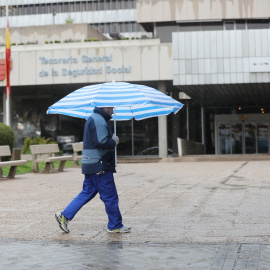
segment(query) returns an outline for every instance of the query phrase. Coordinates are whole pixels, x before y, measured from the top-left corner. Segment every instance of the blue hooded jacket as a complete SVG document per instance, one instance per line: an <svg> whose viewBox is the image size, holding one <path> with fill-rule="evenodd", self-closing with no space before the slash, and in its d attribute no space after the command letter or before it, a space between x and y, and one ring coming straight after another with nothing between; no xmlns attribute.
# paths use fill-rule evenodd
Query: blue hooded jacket
<svg viewBox="0 0 270 270"><path fill-rule="evenodd" d="M110 172L115 172L115 147L116 143L112 138L112 132L111 128L107 122L111 119L111 116L101 109L102 108L95 107L94 112L87 120L84 127L83 149L82 156L82 174L94 174L101 171Z"/></svg>

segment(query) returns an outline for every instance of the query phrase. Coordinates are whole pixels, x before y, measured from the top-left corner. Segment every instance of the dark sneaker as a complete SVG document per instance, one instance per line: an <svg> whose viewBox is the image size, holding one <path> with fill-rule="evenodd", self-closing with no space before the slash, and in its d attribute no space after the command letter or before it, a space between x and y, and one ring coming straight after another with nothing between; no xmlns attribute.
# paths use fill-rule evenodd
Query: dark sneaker
<svg viewBox="0 0 270 270"><path fill-rule="evenodd" d="M69 233L68 225L68 221L70 221L64 217L64 216L59 212L55 214L55 217L57 221L59 224L59 226L64 232Z"/></svg>
<svg viewBox="0 0 270 270"><path fill-rule="evenodd" d="M107 231L110 233L129 233L131 231L131 227L126 227L124 226L118 229L108 229Z"/></svg>

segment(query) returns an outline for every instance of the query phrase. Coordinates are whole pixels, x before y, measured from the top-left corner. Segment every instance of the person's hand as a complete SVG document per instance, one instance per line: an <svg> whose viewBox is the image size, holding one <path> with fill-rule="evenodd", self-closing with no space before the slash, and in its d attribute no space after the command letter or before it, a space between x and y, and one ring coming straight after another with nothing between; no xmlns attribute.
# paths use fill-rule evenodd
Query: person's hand
<svg viewBox="0 0 270 270"><path fill-rule="evenodd" d="M120 144L119 143L119 137L114 135L113 133L112 139L115 140L116 145Z"/></svg>

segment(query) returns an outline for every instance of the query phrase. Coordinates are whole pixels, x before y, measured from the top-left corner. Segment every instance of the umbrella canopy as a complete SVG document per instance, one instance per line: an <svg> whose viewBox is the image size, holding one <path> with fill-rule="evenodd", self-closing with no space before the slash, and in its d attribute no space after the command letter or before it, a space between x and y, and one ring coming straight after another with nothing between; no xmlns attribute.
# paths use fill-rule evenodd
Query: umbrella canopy
<svg viewBox="0 0 270 270"><path fill-rule="evenodd" d="M94 107L114 107L115 120L131 120L134 116L135 120L140 120L156 116L168 115L172 112L177 113L182 108L183 104L155 89L150 87L136 84L131 84L123 82L109 82L111 83L106 83L87 86L74 91L49 107L47 114L60 114L87 119L93 112Z"/></svg>

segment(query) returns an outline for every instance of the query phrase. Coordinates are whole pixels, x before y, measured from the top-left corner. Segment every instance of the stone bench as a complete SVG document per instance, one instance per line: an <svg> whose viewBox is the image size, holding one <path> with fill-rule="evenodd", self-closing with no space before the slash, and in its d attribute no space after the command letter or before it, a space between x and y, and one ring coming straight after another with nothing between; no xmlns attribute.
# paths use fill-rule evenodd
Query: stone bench
<svg viewBox="0 0 270 270"><path fill-rule="evenodd" d="M83 148L83 142L79 142L81 143L72 143L73 152L73 156L74 164L78 166L79 166L79 161L81 160L82 156L80 153L82 152Z"/></svg>
<svg viewBox="0 0 270 270"><path fill-rule="evenodd" d="M7 146L0 146L0 178L10 178L14 178L16 173L17 167L19 165L25 165L27 162L27 160L19 160L5 161L1 161L1 157L7 156L11 156L11 153L10 148L7 144ZM10 167L8 175L5 177L4 177L2 173L2 168L5 167Z"/></svg>
<svg viewBox="0 0 270 270"><path fill-rule="evenodd" d="M55 154L59 152L59 148L58 144L45 144L41 145L31 145L30 147L32 155L33 168L33 172L37 173L41 172L39 169L38 163L42 162L46 163L44 168L43 173L58 172L62 172L64 169L65 164L67 160L73 160L73 159L72 155L66 156L55 156ZM55 162L56 161L60 161L60 163L58 168L56 171L54 168L53 162ZM48 157L44 157L44 154L48 155L46 156ZM42 155L42 157L38 156Z"/></svg>

